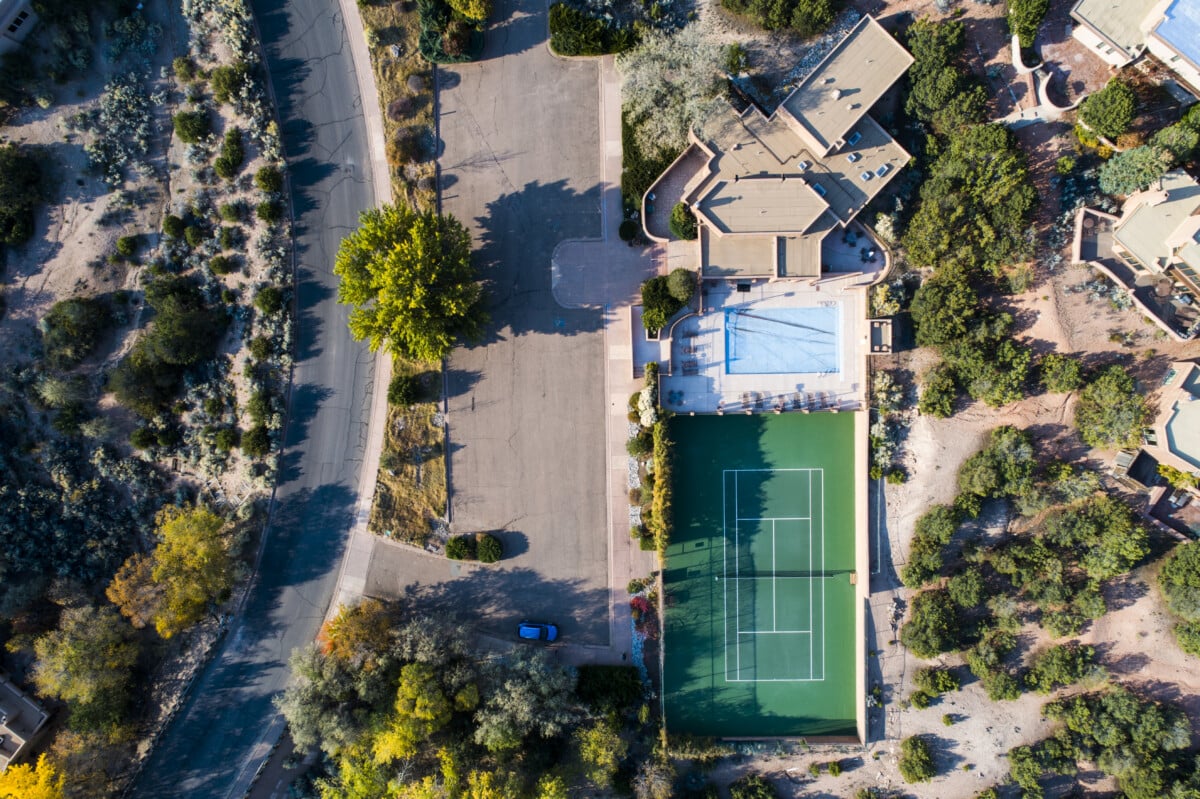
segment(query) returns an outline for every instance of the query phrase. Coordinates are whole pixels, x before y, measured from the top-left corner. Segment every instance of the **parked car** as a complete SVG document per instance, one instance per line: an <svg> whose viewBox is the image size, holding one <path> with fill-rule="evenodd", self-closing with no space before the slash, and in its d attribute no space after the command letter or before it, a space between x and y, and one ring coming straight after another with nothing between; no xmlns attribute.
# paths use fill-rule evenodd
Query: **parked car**
<svg viewBox="0 0 1200 799"><path fill-rule="evenodd" d="M520 639L529 640L535 640L552 642L558 639L558 629L556 625L543 623L523 622L519 626L518 634Z"/></svg>

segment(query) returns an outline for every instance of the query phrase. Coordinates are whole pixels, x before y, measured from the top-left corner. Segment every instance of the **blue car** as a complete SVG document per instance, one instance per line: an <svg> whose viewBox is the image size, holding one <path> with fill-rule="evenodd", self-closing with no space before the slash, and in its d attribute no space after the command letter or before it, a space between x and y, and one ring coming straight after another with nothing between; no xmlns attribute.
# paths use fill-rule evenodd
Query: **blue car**
<svg viewBox="0 0 1200 799"><path fill-rule="evenodd" d="M520 639L552 642L558 639L558 629L556 625L530 622L522 622L519 626L518 634Z"/></svg>

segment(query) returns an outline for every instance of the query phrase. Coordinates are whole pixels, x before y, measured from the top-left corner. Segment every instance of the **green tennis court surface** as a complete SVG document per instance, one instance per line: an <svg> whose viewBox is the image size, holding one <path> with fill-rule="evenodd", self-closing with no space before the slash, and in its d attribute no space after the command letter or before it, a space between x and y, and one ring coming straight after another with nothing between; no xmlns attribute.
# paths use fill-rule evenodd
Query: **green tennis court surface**
<svg viewBox="0 0 1200 799"><path fill-rule="evenodd" d="M854 565L854 414L675 417L670 426L675 445L674 476L674 530L666 558L664 700L669 730L712 736L839 736L856 735L854 586L849 582Z"/></svg>

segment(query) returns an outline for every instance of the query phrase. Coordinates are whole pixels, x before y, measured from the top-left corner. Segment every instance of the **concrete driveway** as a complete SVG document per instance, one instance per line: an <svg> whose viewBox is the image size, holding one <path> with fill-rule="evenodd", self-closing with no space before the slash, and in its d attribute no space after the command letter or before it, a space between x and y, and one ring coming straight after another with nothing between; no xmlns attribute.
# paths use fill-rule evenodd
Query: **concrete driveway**
<svg viewBox="0 0 1200 799"><path fill-rule="evenodd" d="M297 221L298 275L298 339L289 424L274 511L259 571L244 609L150 758L133 791L134 797L210 799L242 796L284 725L271 700L289 680L287 661L292 651L311 643L322 622L333 592L346 537L352 525L366 434L374 360L364 346L351 340L346 324L347 310L335 302L336 280L331 271L340 237L356 225L358 212L375 204L358 88L337 0L290 0L287 4L257 0L253 4L266 49L283 127L284 148L289 160Z"/></svg>
<svg viewBox="0 0 1200 799"><path fill-rule="evenodd" d="M366 593L397 596L408 588L435 594L478 620L481 631L511 637L520 618L559 622L567 643L608 647L608 537L606 511L604 336L601 310L566 310L551 293L551 257L558 241L600 236L599 71L596 61L563 61L547 51L546 0L500 0L482 61L439 70L442 208L469 226L477 245L479 264L489 284L491 323L486 341L454 351L448 369L451 519L454 532L501 531L508 555L498 567L463 567L391 546L377 546Z"/></svg>

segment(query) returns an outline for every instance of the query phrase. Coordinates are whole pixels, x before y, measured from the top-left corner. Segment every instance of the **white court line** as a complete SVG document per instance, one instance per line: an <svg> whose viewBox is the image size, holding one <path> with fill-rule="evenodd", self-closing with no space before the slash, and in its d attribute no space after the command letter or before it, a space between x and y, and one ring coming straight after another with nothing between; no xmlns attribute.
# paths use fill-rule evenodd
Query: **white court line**
<svg viewBox="0 0 1200 799"><path fill-rule="evenodd" d="M785 634L808 635L814 635L813 631L799 630L775 630L771 631L744 631L739 633L739 635L747 636L750 635L766 635Z"/></svg>
<svg viewBox="0 0 1200 799"><path fill-rule="evenodd" d="M769 521L773 522L778 521L813 521L812 517L739 517L736 521Z"/></svg>
<svg viewBox="0 0 1200 799"><path fill-rule="evenodd" d="M821 520L822 523L821 528L821 572L825 573L825 550L826 546L824 516L823 471L821 474L821 488L819 496L822 503ZM825 668L825 629L827 625L825 622L825 580L821 580L821 587L822 609L822 662L821 679L824 680Z"/></svg>
<svg viewBox="0 0 1200 799"><path fill-rule="evenodd" d="M812 579L809 583L810 629L814 629L813 624L813 592ZM813 566L812 551L812 547L814 536L810 524L809 537L809 560L810 572ZM810 472L809 479L809 489L808 504L809 512L812 513L812 476ZM810 664L809 677L813 678L814 674L813 669L813 647L810 645Z"/></svg>
<svg viewBox="0 0 1200 799"><path fill-rule="evenodd" d="M776 523L772 519L772 622L772 631L777 630L777 604L776 581L776 548L775 541Z"/></svg>
<svg viewBox="0 0 1200 799"><path fill-rule="evenodd" d="M737 471L734 471L735 489L734 495L735 505L735 578L740 578L739 547L739 524L737 520L738 516L738 484ZM735 631L740 633L740 614L741 610L740 599L740 579L735 582L735 610L737 614L735 618ZM741 670L740 665L740 646L737 646L736 651L737 673L740 679Z"/></svg>
<svg viewBox="0 0 1200 799"><path fill-rule="evenodd" d="M727 478L723 472L722 479L722 506L723 512L722 527L722 550L723 560L722 565L724 625L724 674L728 680L728 620L727 594L727 524L726 487Z"/></svg>

